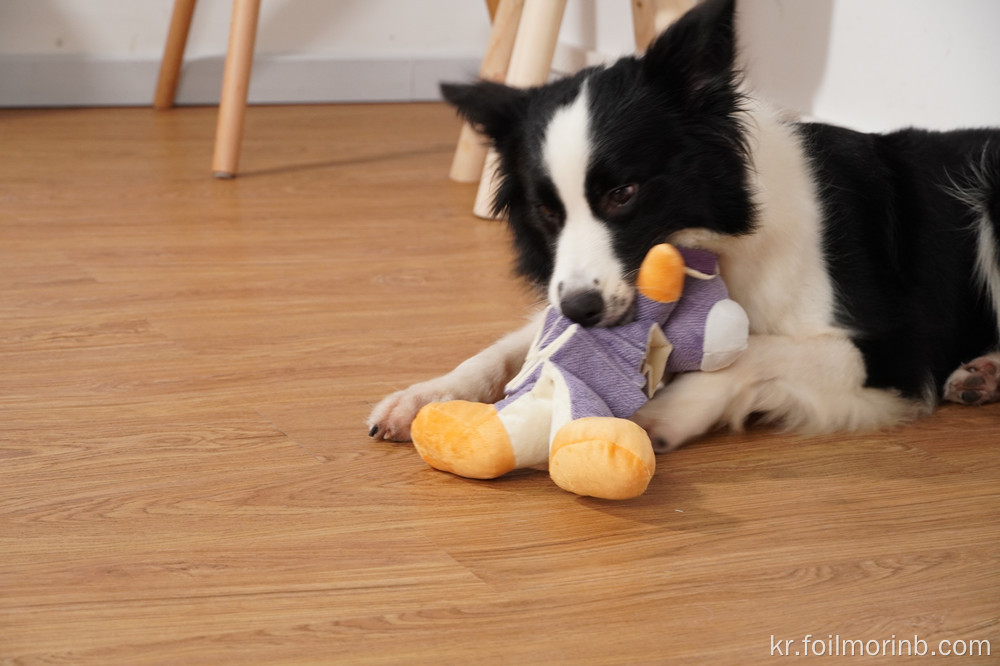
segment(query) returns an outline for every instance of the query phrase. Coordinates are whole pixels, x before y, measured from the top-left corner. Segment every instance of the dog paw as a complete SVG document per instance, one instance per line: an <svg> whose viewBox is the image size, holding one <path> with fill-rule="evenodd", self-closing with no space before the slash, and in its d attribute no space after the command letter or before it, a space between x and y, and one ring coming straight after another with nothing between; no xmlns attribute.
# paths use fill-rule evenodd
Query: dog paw
<svg viewBox="0 0 1000 666"><path fill-rule="evenodd" d="M368 433L371 439L402 442L410 441L410 427L420 409L431 402L442 402L454 399L450 391L439 383L432 380L412 385L406 389L393 393L382 400L372 411L367 421Z"/></svg>
<svg viewBox="0 0 1000 666"><path fill-rule="evenodd" d="M680 447L684 441L683 435L675 431L668 420L658 418L641 410L633 415L630 419L646 431L650 439L653 450L657 454L670 452Z"/></svg>
<svg viewBox="0 0 1000 666"><path fill-rule="evenodd" d="M674 450L708 431L718 423L728 399L726 395L725 370L711 373L693 372L677 376L662 390L634 414L630 419L646 430L656 453L666 453Z"/></svg>
<svg viewBox="0 0 1000 666"><path fill-rule="evenodd" d="M649 437L654 453L660 454L672 452L708 431L711 424L706 426L703 420L691 420L681 416L672 416L640 411L629 418L646 431Z"/></svg>
<svg viewBox="0 0 1000 666"><path fill-rule="evenodd" d="M1000 401L1000 352L980 357L962 366L953 373L945 383L944 394L944 399L949 401L976 406Z"/></svg>

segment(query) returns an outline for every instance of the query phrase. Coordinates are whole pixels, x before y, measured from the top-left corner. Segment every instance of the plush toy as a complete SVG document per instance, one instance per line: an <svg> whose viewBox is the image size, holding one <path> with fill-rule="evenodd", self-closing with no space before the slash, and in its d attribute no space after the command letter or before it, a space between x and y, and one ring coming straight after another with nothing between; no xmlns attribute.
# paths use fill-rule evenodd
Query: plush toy
<svg viewBox="0 0 1000 666"><path fill-rule="evenodd" d="M746 346L748 327L746 313L729 296L718 272L716 256L709 252L663 244L655 246L644 260L637 279L636 316L633 322L610 328L582 328L550 307L520 372L506 387L506 398L495 404L454 401L427 404L418 414L410 430L416 450L431 467L469 478L496 478L515 469L548 465L549 475L559 487L577 494L609 499L627 499L643 494L655 470L655 456L649 437L641 427L628 419L654 394L666 373L715 370L729 365Z"/></svg>

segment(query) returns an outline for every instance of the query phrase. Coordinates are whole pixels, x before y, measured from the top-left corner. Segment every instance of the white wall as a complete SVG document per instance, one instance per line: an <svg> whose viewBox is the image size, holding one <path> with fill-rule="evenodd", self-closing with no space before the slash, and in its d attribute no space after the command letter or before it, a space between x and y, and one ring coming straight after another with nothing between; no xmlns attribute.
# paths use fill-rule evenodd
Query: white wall
<svg viewBox="0 0 1000 666"><path fill-rule="evenodd" d="M262 0L257 50L261 53L325 53L387 57L400 54L478 55L489 29L485 3L456 0ZM123 57L160 57L174 0L3 0L0 4L0 53L84 54ZM199 0L187 51L192 58L219 54L225 50L232 0Z"/></svg>
<svg viewBox="0 0 1000 666"><path fill-rule="evenodd" d="M489 33L489 20L484 2L464 0L262 0L250 97L255 102L424 99L436 98L438 79L474 76ZM0 0L0 105L145 104L151 100L174 0ZM179 103L213 103L217 98L229 28L231 0L200 0L196 7L178 99Z"/></svg>
<svg viewBox="0 0 1000 666"><path fill-rule="evenodd" d="M750 79L756 88L783 106L845 125L873 131L912 125L941 129L958 126L1000 125L1000 2L992 0L743 0L739 29Z"/></svg>
<svg viewBox="0 0 1000 666"><path fill-rule="evenodd" d="M740 28L751 83L775 101L800 112L873 131L910 124L935 127L1000 124L1000 40L992 36L1000 26L1000 0L741 0ZM437 80L473 77L490 28L482 0L263 0L251 97L252 102L425 99L435 98ZM173 0L0 0L0 106L44 104L146 104L151 98ZM629 0L570 0L555 64L564 70L627 53L633 48ZM179 96L180 103L210 103L217 99L231 0L199 0Z"/></svg>

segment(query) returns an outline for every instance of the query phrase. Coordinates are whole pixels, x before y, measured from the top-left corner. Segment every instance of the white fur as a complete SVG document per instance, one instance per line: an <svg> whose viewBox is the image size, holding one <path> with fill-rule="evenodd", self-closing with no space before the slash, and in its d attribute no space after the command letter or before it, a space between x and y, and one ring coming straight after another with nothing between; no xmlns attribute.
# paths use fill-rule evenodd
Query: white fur
<svg viewBox="0 0 1000 666"><path fill-rule="evenodd" d="M574 101L556 111L546 131L542 152L544 163L565 209L565 225L558 238L555 264L548 291L549 301L558 309L561 295L597 288L601 292L606 308L601 324L618 320L632 303L632 288L624 278L623 269L612 248L612 238L606 226L593 215L585 195L585 178L590 156L589 133L589 115L587 89L585 84Z"/></svg>
<svg viewBox="0 0 1000 666"><path fill-rule="evenodd" d="M749 174L760 216L756 233L737 238L708 233L701 230L686 230L669 239L674 243L712 250L720 255L720 270L733 299L744 307L750 319L751 332L799 336L848 334L834 325L834 290L826 268L821 246L821 212L815 185L811 180L804 152L792 129L778 119L778 115L761 104L751 109L750 135L753 159Z"/></svg>
<svg viewBox="0 0 1000 666"><path fill-rule="evenodd" d="M997 321L997 330L1000 330L1000 257L997 252L998 243L985 202L989 182L1000 182L1000 174L992 173L988 167L987 152L991 146L984 147L981 163L973 166L968 176L969 182L964 183L952 182L953 194L979 215L972 231L977 239L975 274L987 298L992 305Z"/></svg>
<svg viewBox="0 0 1000 666"><path fill-rule="evenodd" d="M996 237L988 215L984 212L981 216L978 225L978 236L976 273L993 307L997 320L997 326L1000 331L1000 258L997 254L998 241Z"/></svg>

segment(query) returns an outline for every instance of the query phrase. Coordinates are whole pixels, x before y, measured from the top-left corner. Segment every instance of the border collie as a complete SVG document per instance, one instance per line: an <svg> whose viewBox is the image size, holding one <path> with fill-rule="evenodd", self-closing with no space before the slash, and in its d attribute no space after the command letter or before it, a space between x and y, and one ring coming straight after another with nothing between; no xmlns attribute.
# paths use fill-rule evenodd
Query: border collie
<svg viewBox="0 0 1000 666"><path fill-rule="evenodd" d="M520 274L547 291L548 301L582 326L611 326L628 321L633 309L635 273L648 249L662 241L716 252L730 294L749 314L751 336L747 350L726 370L678 375L632 418L649 430L658 451L670 450L720 424L740 428L751 414L801 432L868 429L891 425L929 412L942 398L974 405L998 400L1000 334L1000 130L965 130L942 133L908 129L887 134L865 134L829 125L789 120L749 95L734 64L734 0L706 0L687 13L653 43L643 58L628 57L534 89L515 89L488 82L442 86L447 101L491 139L501 159L494 208L510 221ZM371 437L406 441L414 414L427 402L454 399L494 402L519 368L538 324L534 321L443 375L384 398L369 418Z"/></svg>

